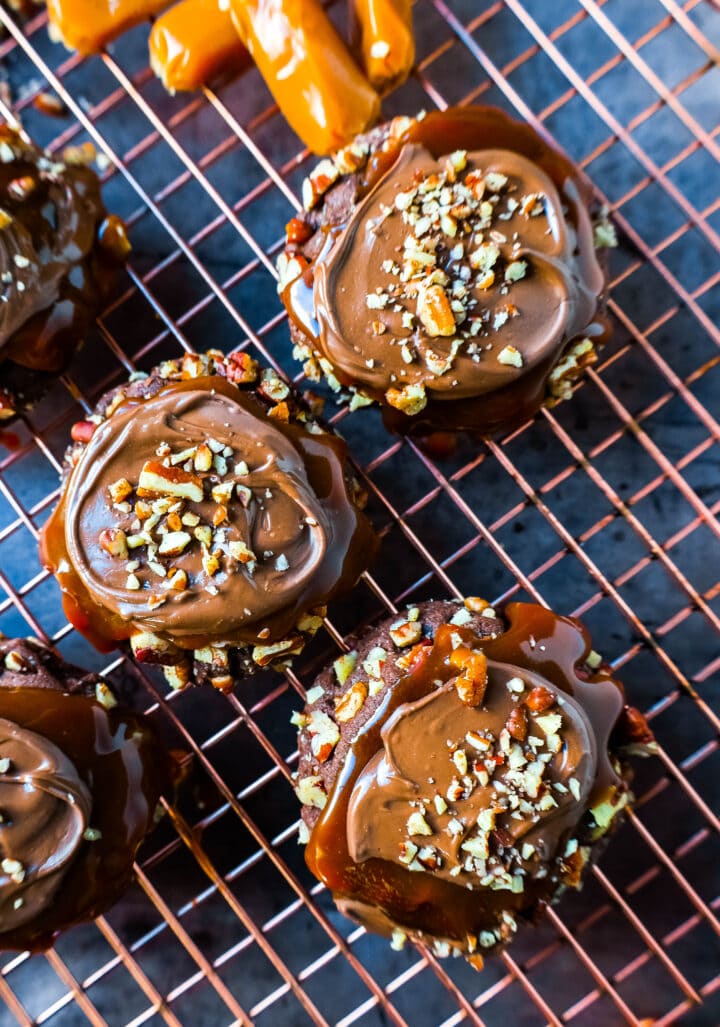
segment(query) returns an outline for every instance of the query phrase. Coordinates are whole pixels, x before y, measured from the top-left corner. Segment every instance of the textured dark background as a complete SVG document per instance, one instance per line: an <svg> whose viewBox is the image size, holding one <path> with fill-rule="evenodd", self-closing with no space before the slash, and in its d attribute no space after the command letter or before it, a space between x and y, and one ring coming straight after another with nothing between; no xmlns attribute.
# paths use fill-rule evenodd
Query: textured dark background
<svg viewBox="0 0 720 1027"><path fill-rule="evenodd" d="M452 588L500 601L537 594L560 612L580 614L655 728L664 757L638 766L638 820L625 826L581 894L566 897L555 919L521 935L507 960L491 959L481 976L457 960L436 971L421 951L394 952L341 917L305 869L296 839L297 809L288 778L296 762L289 718L319 663L337 650L324 631L289 680L267 674L240 688L232 701L203 691L165 697L163 685L116 661L108 666L127 697L156 721L172 743L195 751L195 767L173 823L167 820L146 848L140 882L104 920L68 933L48 958L2 957L0 1025L22 1020L72 1027L86 1023L219 1025L234 1022L244 1010L255 1022L293 1026L310 1022L456 1024L476 1006L475 1022L523 1027L550 1019L597 1027L624 1022L720 1024L718 941L718 635L720 562L716 519L720 498L717 414L720 286L718 168L720 14L704 0L556 1L417 0L418 73L384 103L387 115L456 102L490 102L535 118L584 169L617 212L621 243L611 258L616 331L599 367L570 402L494 445L461 441L453 456L438 462L384 433L374 410L346 415L327 405L366 475L383 548L367 582L330 613L340 635L384 611L380 589L394 602L444 595ZM108 59L81 61L48 41L42 15L27 28L27 44L0 40L0 66L25 127L39 142L57 147L87 139L91 122L123 165L104 169L106 205L129 220L134 250L120 299L101 321L67 379L19 426L20 448L0 453L0 629L7 634L45 632L67 657L99 670L108 664L64 623L57 589L38 565L35 535L52 507L68 427L103 388L186 347L230 349L244 344L296 375L267 257L274 258L292 205L277 184L295 192L313 160L300 151L255 72L206 96L169 98L146 70L145 26L116 43ZM86 121L49 119L32 106L34 94L48 88L36 61L46 61ZM358 972L363 966L384 990L374 994ZM234 135L230 114L247 134Z"/></svg>

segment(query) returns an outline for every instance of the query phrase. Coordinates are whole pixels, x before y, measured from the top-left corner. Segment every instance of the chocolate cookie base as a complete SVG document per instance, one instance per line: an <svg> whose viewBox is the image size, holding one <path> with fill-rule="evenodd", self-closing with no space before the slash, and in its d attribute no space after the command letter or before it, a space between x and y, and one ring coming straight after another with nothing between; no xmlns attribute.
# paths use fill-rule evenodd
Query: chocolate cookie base
<svg viewBox="0 0 720 1027"><path fill-rule="evenodd" d="M19 638L11 639L0 637L0 689L21 688L27 687L95 697L98 685L103 685L103 691L111 694L100 676L66 662L52 649L33 638Z"/></svg>

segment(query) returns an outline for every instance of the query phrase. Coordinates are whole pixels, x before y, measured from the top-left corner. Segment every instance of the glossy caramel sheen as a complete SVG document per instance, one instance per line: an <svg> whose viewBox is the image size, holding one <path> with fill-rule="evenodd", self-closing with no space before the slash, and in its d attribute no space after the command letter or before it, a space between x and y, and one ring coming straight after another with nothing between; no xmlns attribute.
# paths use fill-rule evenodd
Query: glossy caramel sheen
<svg viewBox="0 0 720 1027"><path fill-rule="evenodd" d="M93 797L89 823L101 834L95 841L83 841L49 909L15 929L0 933L0 949L42 949L49 946L58 932L75 923L96 917L118 899L133 877L133 861L139 845L153 825L158 797L172 785L171 764L141 718L127 711L108 710L90 697L28 687L0 689L0 716L51 741L70 760Z"/></svg>
<svg viewBox="0 0 720 1027"><path fill-rule="evenodd" d="M251 59L235 28L229 11L220 9L217 0L183 0L157 18L152 28L149 39L149 52L151 68L170 92L198 89L222 73L239 73L251 64Z"/></svg>
<svg viewBox="0 0 720 1027"><path fill-rule="evenodd" d="M401 84L409 74L415 60L415 47L412 16L412 0L350 0L353 41L361 56L362 65L371 84L381 93Z"/></svg>
<svg viewBox="0 0 720 1027"><path fill-rule="evenodd" d="M357 67L318 0L231 0L231 12L239 34L248 49L287 120L306 145L317 154L326 154L342 146L374 121L379 111L379 97Z"/></svg>
<svg viewBox="0 0 720 1027"><path fill-rule="evenodd" d="M169 0L47 0L47 5L51 32L69 48L77 50L82 56L99 52L110 42L126 31L159 13L169 6Z"/></svg>
<svg viewBox="0 0 720 1027"><path fill-rule="evenodd" d="M458 673L450 661L453 647L449 639L454 632L470 642L473 633L463 628L439 631L437 643L422 650L404 677L387 693L376 712L358 734L326 804L310 835L305 857L312 872L330 888L341 907L353 912L353 904L378 911L378 917L360 917L379 926L392 924L433 937L465 941L468 935L475 937L507 911L529 915L555 895L559 886L557 870L544 878L527 877L523 893L464 888L429 872L411 872L399 863L373 857L354 864L348 848L348 809L353 790L366 765L384 748L380 729L402 704L415 703L436 691L438 681L448 681ZM508 630L495 639L481 641L487 659L531 672L578 700L593 725L599 754L596 777L588 799L588 807L609 797L619 781L607 757L609 735L622 710L622 686L603 670L584 681L576 671L590 652L590 639L581 624L534 605L515 603L507 606Z"/></svg>

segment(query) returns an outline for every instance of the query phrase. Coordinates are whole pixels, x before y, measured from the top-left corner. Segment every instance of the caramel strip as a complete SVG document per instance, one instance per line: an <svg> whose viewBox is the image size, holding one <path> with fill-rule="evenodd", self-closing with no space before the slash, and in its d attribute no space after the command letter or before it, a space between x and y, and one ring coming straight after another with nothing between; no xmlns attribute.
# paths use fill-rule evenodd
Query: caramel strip
<svg viewBox="0 0 720 1027"><path fill-rule="evenodd" d="M51 37L83 55L89 55L101 51L107 44L126 31L161 12L170 5L168 0L84 0L47 0Z"/></svg>
<svg viewBox="0 0 720 1027"><path fill-rule="evenodd" d="M379 97L355 64L318 0L230 0L230 9L238 32L250 52L288 122L308 147L318 154L326 154L342 146L374 121L379 111Z"/></svg>
<svg viewBox="0 0 720 1027"><path fill-rule="evenodd" d="M350 0L353 43L360 55L363 68L371 84L381 93L406 81L414 62L415 56L415 45L412 22L412 0Z"/></svg>
<svg viewBox="0 0 720 1027"><path fill-rule="evenodd" d="M250 64L250 56L238 35L228 11L219 9L218 0L183 0L165 12L154 24L149 39L149 54L151 67L169 92L196 90L224 72L240 72Z"/></svg>

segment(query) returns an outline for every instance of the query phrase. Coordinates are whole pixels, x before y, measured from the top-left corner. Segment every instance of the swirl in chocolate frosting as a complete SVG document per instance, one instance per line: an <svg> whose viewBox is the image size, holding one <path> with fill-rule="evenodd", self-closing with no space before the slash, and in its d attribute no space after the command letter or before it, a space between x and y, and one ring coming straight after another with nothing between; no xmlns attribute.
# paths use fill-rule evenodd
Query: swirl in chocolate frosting
<svg viewBox="0 0 720 1027"><path fill-rule="evenodd" d="M505 610L509 623L487 637L487 620L431 602L362 642L355 666L333 697L330 674L322 675L319 702L334 713L344 733L338 739L331 729L332 714L308 711L301 730L300 794L306 823L312 824L306 856L310 869L330 888L339 907L372 929L442 943L470 955L504 945L517 928L516 916L530 917L567 886L576 886L596 844L628 801L627 772L610 737L623 712L623 688L607 671L582 669L590 653L590 639L580 623L531 604L513 603ZM346 695L369 695L373 674L381 675L373 704L368 697L354 722L345 723ZM308 745L324 729L321 741L338 745L331 770L323 747ZM417 644L400 656L397 647L413 641Z"/></svg>
<svg viewBox="0 0 720 1027"><path fill-rule="evenodd" d="M113 622L114 637L125 637L136 629L149 630L187 649L277 637L294 628L300 614L326 599L338 582L357 521L346 494L342 468L329 435L315 435L266 416L256 400L218 378L202 378L160 391L159 395L117 410L96 431L67 483L62 510L65 556L53 560L61 577L68 570L79 579L91 603Z"/></svg>
<svg viewBox="0 0 720 1027"><path fill-rule="evenodd" d="M292 337L310 378L325 374L333 388L349 387L357 405L379 400L387 426L399 431L448 426L486 433L525 419L549 396L565 398L571 383L595 357L595 345L607 331L600 312L605 278L596 256L587 196L571 164L525 127L493 108L468 108L437 112L421 119L398 119L361 138L330 162L324 160L305 181L307 216L289 223L287 248L280 261L283 298L290 315ZM404 414L415 422L403 427Z"/></svg>
<svg viewBox="0 0 720 1027"><path fill-rule="evenodd" d="M510 150L484 150L464 155L465 168L452 187L447 175L448 159L436 160L424 146L406 143L391 169L355 210L344 231L316 264L314 294L321 349L343 376L379 392L418 384L442 397L463 398L498 389L558 354L563 342L584 330L594 315L603 278L592 254L592 230L587 212L580 206L577 228L566 220L558 191L549 176L535 163ZM448 325L439 331L422 319L423 288L428 280L436 285L443 308L451 312ZM463 219L457 212L461 205L474 205ZM512 363L504 349L513 346ZM467 183L483 182L474 190Z"/></svg>
<svg viewBox="0 0 720 1027"><path fill-rule="evenodd" d="M382 728L383 749L366 765L355 785L350 800L347 823L349 852L356 863L374 857L401 862L409 842L432 849L432 872L451 882L477 884L476 862L469 852L482 852L483 869L489 871L488 831L501 829L518 855L507 863L530 873L538 862L550 862L563 840L583 816L596 775L598 754L593 728L580 704L569 695L557 696L559 706L551 716L530 716L527 730L534 741L530 747L502 733L520 698L534 688L547 689L548 683L540 676L507 664L487 662L487 689L481 710L462 703L452 681L420 700L400 706ZM419 808L429 836L408 835L408 820ZM548 800L537 799L541 785ZM507 872L501 861L495 866Z"/></svg>
<svg viewBox="0 0 720 1027"><path fill-rule="evenodd" d="M30 921L50 905L83 841L83 835L89 824L92 798L72 761L48 739L5 718L0 719L0 932L13 930Z"/></svg>

